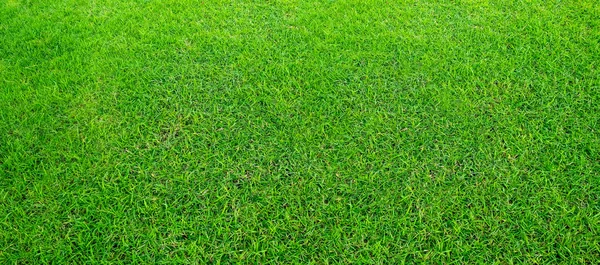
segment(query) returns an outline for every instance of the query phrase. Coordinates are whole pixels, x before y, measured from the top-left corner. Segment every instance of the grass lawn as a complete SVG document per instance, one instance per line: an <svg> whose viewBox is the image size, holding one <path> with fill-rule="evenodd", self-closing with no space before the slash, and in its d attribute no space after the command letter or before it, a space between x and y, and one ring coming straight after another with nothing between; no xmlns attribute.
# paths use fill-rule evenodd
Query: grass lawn
<svg viewBox="0 0 600 265"><path fill-rule="evenodd" d="M437 1L343 0L0 0L0 264L142 263L146 264L217 263L382 264L422 263L439 264L594 264L600 260L600 6L597 0L441 0Z"/></svg>

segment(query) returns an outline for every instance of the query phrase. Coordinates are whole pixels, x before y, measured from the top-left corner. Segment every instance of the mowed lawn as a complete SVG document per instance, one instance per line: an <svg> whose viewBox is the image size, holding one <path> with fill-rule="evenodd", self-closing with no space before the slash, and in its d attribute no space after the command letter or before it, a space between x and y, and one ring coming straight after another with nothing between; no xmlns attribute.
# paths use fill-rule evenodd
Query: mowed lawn
<svg viewBox="0 0 600 265"><path fill-rule="evenodd" d="M436 1L346 0L0 0L0 264L207 264L247 263L252 264L391 264L414 263L445 264L594 264L600 261L600 4L594 0L440 0Z"/></svg>

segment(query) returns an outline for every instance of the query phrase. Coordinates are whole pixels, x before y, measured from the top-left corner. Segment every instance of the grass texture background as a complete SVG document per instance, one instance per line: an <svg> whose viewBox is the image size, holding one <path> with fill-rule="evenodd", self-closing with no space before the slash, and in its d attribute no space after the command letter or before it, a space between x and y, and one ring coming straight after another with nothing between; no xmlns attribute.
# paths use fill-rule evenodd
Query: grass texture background
<svg viewBox="0 0 600 265"><path fill-rule="evenodd" d="M128 0L0 0L0 264L144 263L167 264L221 263L382 264L422 263L439 264L592 264L600 260L600 8L597 1L481 0L400 1L368 0L260 0Z"/></svg>

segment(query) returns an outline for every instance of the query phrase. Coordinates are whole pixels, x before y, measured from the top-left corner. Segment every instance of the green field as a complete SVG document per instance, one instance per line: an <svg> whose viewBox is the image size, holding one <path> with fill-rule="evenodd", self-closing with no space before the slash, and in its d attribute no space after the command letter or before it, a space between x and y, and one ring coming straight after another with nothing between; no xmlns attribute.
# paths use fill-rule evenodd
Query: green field
<svg viewBox="0 0 600 265"><path fill-rule="evenodd" d="M600 260L600 3L595 0L444 0L434 1L346 0L0 0L0 264L204 264L208 263L289 264L411 264L597 264Z"/></svg>

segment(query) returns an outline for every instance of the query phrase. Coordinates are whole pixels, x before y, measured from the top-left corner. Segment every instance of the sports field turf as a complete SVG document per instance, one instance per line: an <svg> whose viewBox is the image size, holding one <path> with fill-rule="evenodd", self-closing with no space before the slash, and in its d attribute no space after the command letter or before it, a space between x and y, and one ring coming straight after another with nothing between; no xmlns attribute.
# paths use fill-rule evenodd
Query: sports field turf
<svg viewBox="0 0 600 265"><path fill-rule="evenodd" d="M0 264L76 264L83 263L162 264L209 263L390 264L413 263L444 264L597 264L600 260L600 3L596 0L442 0L438 1L328 0L205 0L0 0Z"/></svg>

